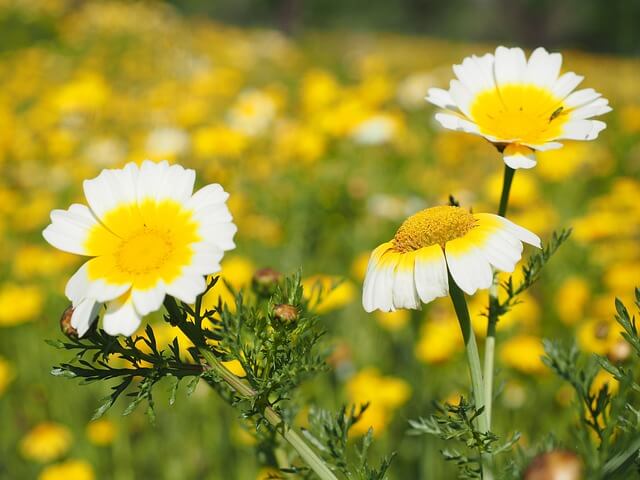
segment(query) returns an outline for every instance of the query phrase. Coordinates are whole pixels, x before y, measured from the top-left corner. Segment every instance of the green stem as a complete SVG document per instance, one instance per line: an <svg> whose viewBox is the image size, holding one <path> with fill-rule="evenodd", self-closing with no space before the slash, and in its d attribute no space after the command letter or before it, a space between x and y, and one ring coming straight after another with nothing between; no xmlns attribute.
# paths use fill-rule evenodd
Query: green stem
<svg viewBox="0 0 640 480"><path fill-rule="evenodd" d="M276 411L271 407L266 407L264 414L265 419L272 425L277 428L278 432L287 440L305 462L318 476L321 480L337 480L336 476L307 444L299 434L294 430L286 425ZM221 363L211 350L205 347L199 347L199 351L212 369L237 393L243 397L250 398L256 395L256 392L227 369Z"/></svg>
<svg viewBox="0 0 640 480"><path fill-rule="evenodd" d="M485 341L484 374L484 390L485 410L488 430L491 430L492 414L493 390L494 365L495 361L496 327L498 321L496 308L498 300L498 293L499 281L497 275L494 275L494 279L489 291L489 311L487 329L487 333ZM502 189L499 207L498 211L498 215L504 217L507 211L510 192L515 170L505 164Z"/></svg>
<svg viewBox="0 0 640 480"><path fill-rule="evenodd" d="M505 217L507 210L510 191L512 182L515 172L515 170L510 167L505 165L502 190L499 208L498 215Z"/></svg>
<svg viewBox="0 0 640 480"><path fill-rule="evenodd" d="M465 344L472 384L473 395L476 409L479 410L484 407L484 396L483 381L478 350L474 333L471 327L470 317L464 294L455 282L450 273L448 271L449 290L450 296L458 319ZM488 431L488 427L485 412L478 416L478 426L480 431L484 433Z"/></svg>
<svg viewBox="0 0 640 480"><path fill-rule="evenodd" d="M637 437L626 450L611 458L604 466L602 472L605 478L614 478L614 474L621 473L618 471L630 462L640 449L640 437Z"/></svg>

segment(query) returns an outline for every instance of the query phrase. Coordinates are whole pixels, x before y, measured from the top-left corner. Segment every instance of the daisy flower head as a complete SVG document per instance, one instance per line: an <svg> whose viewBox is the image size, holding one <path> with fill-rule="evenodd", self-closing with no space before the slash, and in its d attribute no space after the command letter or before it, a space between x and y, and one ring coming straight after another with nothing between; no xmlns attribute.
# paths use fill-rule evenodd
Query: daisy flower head
<svg viewBox="0 0 640 480"><path fill-rule="evenodd" d="M605 123L591 118L612 111L607 101L601 94L590 88L575 90L584 78L572 72L560 73L563 56L559 53L549 53L543 47L536 48L528 59L521 48L508 48L501 46L496 49L494 54L488 53L480 57L475 55L465 58L461 64L452 66L457 79L451 80L449 89L430 88L426 100L445 110L434 117L444 128L480 135L496 145L503 152L505 164L514 169L535 167L535 151L544 151L563 147L559 140L593 140L606 127Z"/></svg>
<svg viewBox="0 0 640 480"><path fill-rule="evenodd" d="M194 193L195 171L163 162L144 161L140 166L131 162L123 168L103 170L97 177L84 182L84 192L88 205L73 204L66 210L54 210L51 214L51 222L43 232L44 238L54 247L67 252L90 257L68 281L65 293L74 307L71 323L81 337L85 334L104 304L103 328L110 335L132 335L140 325L142 317L160 308L166 294L191 304L206 287L205 276L219 272L224 252L234 248L233 236L237 230L226 204L228 195L219 184L209 184Z"/></svg>
<svg viewBox="0 0 640 480"><path fill-rule="evenodd" d="M471 213L462 208L454 206L437 206L420 211L404 221L391 241L383 243L372 252L365 277L363 292L363 307L368 313L375 310L392 311L402 308L411 309L420 309L421 303L427 303L438 297L448 296L449 291L449 275L466 294L473 294L479 289L490 288L493 278L493 268L511 273L522 256L523 242L540 248L540 240L535 234L500 216L483 213Z"/></svg>

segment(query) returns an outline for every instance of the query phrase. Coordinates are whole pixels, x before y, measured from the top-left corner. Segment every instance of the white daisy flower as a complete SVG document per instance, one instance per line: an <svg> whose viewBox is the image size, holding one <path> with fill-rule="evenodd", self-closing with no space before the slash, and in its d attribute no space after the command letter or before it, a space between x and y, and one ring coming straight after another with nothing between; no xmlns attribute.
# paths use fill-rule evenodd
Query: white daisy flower
<svg viewBox="0 0 640 480"><path fill-rule="evenodd" d="M219 184L210 184L193 193L196 172L176 165L146 161L140 166L130 162L122 169L106 169L95 178L84 182L84 191L88 206L73 203L68 210L53 210L50 223L43 232L44 238L54 247L67 252L92 257L68 281L65 293L74 306L71 324L81 337L87 331L102 305L107 304L103 319L103 330L112 335L132 335L139 326L142 317L160 308L166 294L191 304L206 287L205 276L220 271L220 263L225 251L235 248L233 237L237 229L226 205L228 195Z"/></svg>
<svg viewBox="0 0 640 480"><path fill-rule="evenodd" d="M438 297L447 296L449 291L448 273L460 288L468 294L491 287L493 277L492 267L511 273L522 256L523 242L540 248L540 240L536 235L506 219L497 215L482 213L473 214L459 207L447 206L438 206L423 210L406 219L391 241L382 244L372 252L364 282L363 305L367 312L378 310L387 312L402 308L421 309L421 303L427 303Z"/></svg>
<svg viewBox="0 0 640 480"><path fill-rule="evenodd" d="M584 78L570 71L560 75L562 57L560 53L549 53L543 48L536 48L527 61L522 49L499 46L493 54L486 54L481 57L473 56L465 58L461 64L452 66L457 79L451 80L449 90L430 88L426 100L446 110L437 114L435 118L445 128L476 134L484 137L498 146L503 151L505 163L512 168L531 168L536 165L535 152L563 147L557 140L594 140L607 125L591 118L611 111L607 100L591 88L575 90Z"/></svg>

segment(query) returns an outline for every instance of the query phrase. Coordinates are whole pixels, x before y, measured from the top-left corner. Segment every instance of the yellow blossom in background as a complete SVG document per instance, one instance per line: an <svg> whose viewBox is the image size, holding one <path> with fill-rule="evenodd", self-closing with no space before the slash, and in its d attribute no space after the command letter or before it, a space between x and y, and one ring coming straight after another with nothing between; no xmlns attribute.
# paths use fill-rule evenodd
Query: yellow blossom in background
<svg viewBox="0 0 640 480"><path fill-rule="evenodd" d="M87 113L95 111L101 108L108 100L110 91L109 87L104 79L97 72L88 72L78 76L78 77L60 88L53 98L53 103L59 110L61 114L75 113L79 112L83 113Z"/></svg>
<svg viewBox="0 0 640 480"><path fill-rule="evenodd" d="M50 276L62 271L78 261L73 255L48 248L38 245L26 245L21 247L15 252L13 262L13 272L17 277L24 278L29 278L37 276Z"/></svg>
<svg viewBox="0 0 640 480"><path fill-rule="evenodd" d="M519 302L512 306L513 307L500 317L496 327L497 331L505 331L518 328L522 329L531 330L537 325L540 314L540 308L534 298L528 292L524 292L517 297ZM487 326L488 295L476 295L468 301L469 310L473 329L477 336L482 338L486 336ZM514 274L514 284L518 285L520 272L518 268ZM506 296L505 291L501 289L499 295L500 301L506 301ZM506 281L506 275L503 273L498 276L501 277L501 281Z"/></svg>
<svg viewBox="0 0 640 480"><path fill-rule="evenodd" d="M29 460L45 463L56 459L62 456L68 451L72 441L72 435L68 428L62 425L51 422L44 422L37 425L24 436L20 442L20 451L23 457Z"/></svg>
<svg viewBox="0 0 640 480"><path fill-rule="evenodd" d="M583 319L586 305L590 297L590 289L588 284L583 277L573 276L566 279L558 289L556 293L555 303L556 309L561 320L568 325L573 325Z"/></svg>
<svg viewBox="0 0 640 480"><path fill-rule="evenodd" d="M264 133L271 123L276 113L276 104L271 96L264 92L256 89L251 89L243 92L238 96L236 102L229 112L229 122L232 128L250 136L255 136Z"/></svg>
<svg viewBox="0 0 640 480"><path fill-rule="evenodd" d="M304 109L308 112L314 112L326 108L336 100L340 92L340 88L334 76L330 73L326 71L317 69L309 71L304 75L301 86L301 101Z"/></svg>
<svg viewBox="0 0 640 480"><path fill-rule="evenodd" d="M634 262L630 262L626 261L609 266L604 276L604 282L611 293L618 295L625 295L632 291L640 282L640 259Z"/></svg>
<svg viewBox="0 0 640 480"><path fill-rule="evenodd" d="M417 358L422 361L429 364L437 364L447 361L463 348L463 341L458 322L456 316L452 315L428 317L421 329L419 338L415 348L415 353Z"/></svg>
<svg viewBox="0 0 640 480"><path fill-rule="evenodd" d="M327 275L316 275L303 279L302 284L305 299L309 302L310 308L319 314L324 314L344 307L352 302L355 298L357 294L355 285L351 282L345 279L339 277Z"/></svg>
<svg viewBox="0 0 640 480"><path fill-rule="evenodd" d="M393 411L403 405L409 398L411 394L411 388L407 382L398 378L387 376L382 376L376 368L365 368L350 378L346 386L349 403L358 405L370 402L369 407L361 419L350 432L353 436L366 433L370 427L374 427L374 434L379 435L389 422Z"/></svg>
<svg viewBox="0 0 640 480"><path fill-rule="evenodd" d="M230 128L224 125L216 125L212 126L202 127L195 131L193 138L193 147L195 155L199 157L208 157L217 156L233 158L238 158L246 149L249 143L248 137L241 132Z"/></svg>
<svg viewBox="0 0 640 480"><path fill-rule="evenodd" d="M114 440L117 434L117 427L111 420L105 419L99 419L90 422L87 426L86 431L87 437L91 443L100 446L106 446L111 444Z"/></svg>
<svg viewBox="0 0 640 480"><path fill-rule="evenodd" d="M371 251L365 251L356 256L351 265L350 270L351 274L356 280L361 281L365 278L365 276L370 256L371 256Z"/></svg>
<svg viewBox="0 0 640 480"><path fill-rule="evenodd" d="M585 164L592 159L594 147L590 144L583 142L567 141L561 149L544 151L537 154L538 158L538 171L543 178L550 181L557 182L565 180L573 176L583 168Z"/></svg>
<svg viewBox="0 0 640 480"><path fill-rule="evenodd" d="M622 106L619 111L620 121L620 125L623 130L628 133L640 133L640 105L636 104L631 104Z"/></svg>
<svg viewBox="0 0 640 480"><path fill-rule="evenodd" d="M376 321L385 329L389 331L398 331L405 327L410 322L410 312L407 310L398 310L391 312L386 312L376 311L374 314Z"/></svg>
<svg viewBox="0 0 640 480"><path fill-rule="evenodd" d="M620 334L622 327L612 319L603 320L601 319L589 319L578 326L577 336L578 344L584 351L601 355L605 355L621 337ZM612 301L609 305L613 305Z"/></svg>
<svg viewBox="0 0 640 480"><path fill-rule="evenodd" d="M0 327L5 327L17 325L34 320L40 315L43 304L43 295L39 288L35 286L19 285L8 283L0 285Z"/></svg>
<svg viewBox="0 0 640 480"><path fill-rule="evenodd" d="M0 357L0 398L11 383L15 376L14 370L10 364L4 358Z"/></svg>
<svg viewBox="0 0 640 480"><path fill-rule="evenodd" d="M541 358L544 354L544 350L541 339L537 337L526 335L521 335L505 341L500 348L500 359L504 364L521 372L527 374L539 374L547 372L547 368L543 363Z"/></svg>
<svg viewBox="0 0 640 480"><path fill-rule="evenodd" d="M65 462L49 466L44 469L38 477L38 480L93 480L96 478L92 466L87 462L83 460L75 460L66 460Z"/></svg>

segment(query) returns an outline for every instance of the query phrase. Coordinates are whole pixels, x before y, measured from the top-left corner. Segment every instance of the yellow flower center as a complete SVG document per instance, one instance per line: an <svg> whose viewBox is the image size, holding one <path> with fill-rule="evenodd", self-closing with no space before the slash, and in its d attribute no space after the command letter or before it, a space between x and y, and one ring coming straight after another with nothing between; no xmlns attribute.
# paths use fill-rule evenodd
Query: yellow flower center
<svg viewBox="0 0 640 480"><path fill-rule="evenodd" d="M478 125L482 134L493 136L500 140L516 140L521 143L540 144L557 138L562 132L562 127L568 119L567 113L564 109L561 99L555 96L550 90L534 85L524 85L513 84L479 93L469 108L472 120Z"/></svg>
<svg viewBox="0 0 640 480"><path fill-rule="evenodd" d="M123 241L116 254L119 268L123 271L136 275L147 273L151 271L157 270L164 264L171 253L173 246L171 239L166 232L156 230L143 227L140 231L129 238Z"/></svg>
<svg viewBox="0 0 640 480"><path fill-rule="evenodd" d="M403 253L434 245L444 246L448 241L462 237L476 225L476 219L471 213L459 207L449 206L438 206L423 210L406 219L395 234L394 243L396 250Z"/></svg>
<svg viewBox="0 0 640 480"><path fill-rule="evenodd" d="M156 201L151 199L138 204L121 205L104 215L102 222L107 228L98 225L92 229L87 238L86 247L89 254L96 257L88 265L88 275L91 280L101 279L112 284L132 283L135 288L143 289L153 287L159 279L169 283L180 275L184 267L190 264L194 253L192 245L200 240L197 223L192 219L192 213L173 200Z"/></svg>

